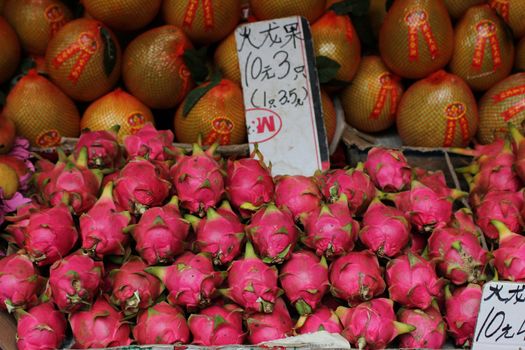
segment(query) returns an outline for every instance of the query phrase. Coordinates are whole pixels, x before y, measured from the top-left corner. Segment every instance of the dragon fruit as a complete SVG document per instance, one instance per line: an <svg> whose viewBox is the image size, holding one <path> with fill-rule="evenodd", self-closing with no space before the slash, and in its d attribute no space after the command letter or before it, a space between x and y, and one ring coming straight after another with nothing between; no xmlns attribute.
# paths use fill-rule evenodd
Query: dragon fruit
<svg viewBox="0 0 525 350"><path fill-rule="evenodd" d="M525 183L525 138L517 127L513 124L509 122L508 126L514 145L515 150L516 148L516 159L514 163L514 169L521 180Z"/></svg>
<svg viewBox="0 0 525 350"><path fill-rule="evenodd" d="M355 214L360 215L364 212L372 200L376 195L376 188L368 175L363 171L364 167L363 163L358 163L356 167L348 170L340 169L331 170L320 177L322 195L328 200L333 202L340 198L340 194L345 194L347 198L350 211Z"/></svg>
<svg viewBox="0 0 525 350"><path fill-rule="evenodd" d="M189 223L181 217L178 204L178 199L175 195L167 204L162 207L155 207L147 209L141 217L138 223L127 228L131 232L133 237L136 242L136 250L148 265L153 265L159 263L169 263L173 262L176 256L183 252L184 248L184 243L189 231Z"/></svg>
<svg viewBox="0 0 525 350"><path fill-rule="evenodd" d="M503 150L505 146L506 140L502 138L497 138L490 144L483 144L475 143L474 149L466 148L462 148L452 147L448 148L448 152L462 155L472 157L474 157L476 162L480 157L494 158L498 156Z"/></svg>
<svg viewBox="0 0 525 350"><path fill-rule="evenodd" d="M485 196L479 206L475 209L476 219L476 223L481 229L485 236L491 239L498 239L498 230L491 224L491 220L497 220L502 222L513 232L520 232L523 225L523 221L521 212L524 208L523 192L496 191L492 191Z"/></svg>
<svg viewBox="0 0 525 350"><path fill-rule="evenodd" d="M188 319L188 323L190 330L193 335L193 344L203 346L217 346L226 345L243 344L245 335L243 331L242 310L237 306L232 304L228 304L223 306L212 306L202 310L199 314L190 315Z"/></svg>
<svg viewBox="0 0 525 350"><path fill-rule="evenodd" d="M461 208L456 211L453 215L451 222L449 223L449 227L455 228L467 231L473 234L477 237L481 237L483 233L480 229L475 223L474 218L472 211L468 208Z"/></svg>
<svg viewBox="0 0 525 350"><path fill-rule="evenodd" d="M103 348L130 345L132 341L130 338L130 328L127 322L124 321L124 315L120 312L116 311L103 297L100 297L89 311L79 311L71 315L69 320L75 342L74 347L83 349L92 348Z"/></svg>
<svg viewBox="0 0 525 350"><path fill-rule="evenodd" d="M517 282L525 282L525 236L510 231L502 222L495 220L491 223L498 229L500 237L499 242L499 248L493 252L494 258L494 265L501 279Z"/></svg>
<svg viewBox="0 0 525 350"><path fill-rule="evenodd" d="M378 349L385 348L393 339L399 335L411 332L416 328L414 326L396 321L396 317L394 313L392 300L382 298L378 298L362 303L351 308L346 308L341 306L337 308L336 313L340 320L344 328L342 335L353 345L361 349Z"/></svg>
<svg viewBox="0 0 525 350"><path fill-rule="evenodd" d="M86 147L88 160L87 164L89 168L97 168L106 172L111 170L120 168L124 161L121 148L117 139L117 135L120 128L119 126L115 126L108 130L92 131L86 129L83 130L75 146L73 153L75 158L78 158L81 152L82 148Z"/></svg>
<svg viewBox="0 0 525 350"><path fill-rule="evenodd" d="M395 301L408 308L412 308L427 309L435 298L439 298L442 294L442 290L445 282L443 279L438 279L433 264L416 254L410 252L392 260L387 264L386 273L386 280L389 287L390 298Z"/></svg>
<svg viewBox="0 0 525 350"><path fill-rule="evenodd" d="M279 279L282 287L288 299L295 307L300 315L309 314L315 310L320 303L329 286L328 279L328 269L326 261L323 256L320 260L314 253L307 251L299 251L292 254L291 258L284 264L280 272Z"/></svg>
<svg viewBox="0 0 525 350"><path fill-rule="evenodd" d="M446 332L446 325L438 309L431 307L424 311L419 309L410 309L402 308L397 312L398 321L415 326L415 330L409 333L401 335L399 338L399 344L400 348L416 348L441 349L445 343L447 335Z"/></svg>
<svg viewBox="0 0 525 350"><path fill-rule="evenodd" d="M369 150L366 162L364 163L364 167L373 182L380 190L388 192L397 192L408 188L410 184L412 175L411 169L404 155L399 151L375 147Z"/></svg>
<svg viewBox="0 0 525 350"><path fill-rule="evenodd" d="M220 207L216 210L212 208L208 209L205 218L199 219L194 216L185 216L186 219L191 222L196 235L195 247L198 251L211 254L215 265L223 265L232 261L240 254L244 237L244 226L236 215L232 210L228 202L224 201Z"/></svg>
<svg viewBox="0 0 525 350"><path fill-rule="evenodd" d="M50 207L55 206L61 203L65 203L70 206L74 213L79 215L87 211L94 205L97 200L103 176L99 169L88 169L88 159L87 148L83 147L79 152L74 162L66 157L61 149L57 149L59 156L59 160L54 166L48 165L42 165L44 161L39 161L37 165L40 165L41 171L35 174L35 186L39 189L40 201Z"/></svg>
<svg viewBox="0 0 525 350"><path fill-rule="evenodd" d="M374 252L379 256L393 257L399 255L403 249L408 244L410 237L410 225L408 221L400 210L396 208L384 205L380 200L374 199L363 216L363 226L359 234L360 241L368 248Z"/></svg>
<svg viewBox="0 0 525 350"><path fill-rule="evenodd" d="M248 329L248 340L250 344L258 344L265 342L284 338L292 335L293 329L293 323L285 304L281 298L278 298L275 302L275 306L272 313L259 313L251 314L246 321Z"/></svg>
<svg viewBox="0 0 525 350"><path fill-rule="evenodd" d="M133 337L139 345L188 343L190 336L190 331L186 322L183 311L179 307L171 305L165 302L161 302L145 310L141 311L138 315L136 326L133 329Z"/></svg>
<svg viewBox="0 0 525 350"><path fill-rule="evenodd" d="M25 308L38 304L38 296L43 284L42 278L38 274L30 259L26 255L16 254L12 254L8 256L0 259L0 310L6 310L10 312L16 308Z"/></svg>
<svg viewBox="0 0 525 350"><path fill-rule="evenodd" d="M154 275L161 280L169 292L167 299L170 304L184 306L190 310L209 305L212 299L216 296L218 287L223 281L225 277L223 272L214 272L212 260L206 254L195 254L187 252L177 258L171 266L164 267L158 266L146 268L145 271Z"/></svg>
<svg viewBox="0 0 525 350"><path fill-rule="evenodd" d="M359 231L359 223L353 219L347 204L346 196L342 194L337 202L329 204L323 204L306 215L301 217L305 231L305 235L302 239L303 243L310 248L315 250L317 255L321 256L323 255L330 259L337 257L353 250Z"/></svg>
<svg viewBox="0 0 525 350"><path fill-rule="evenodd" d="M245 230L248 237L265 263L281 263L289 258L298 240L299 232L296 226L291 212L285 207L281 209L277 207L274 203L269 203L260 209L252 216L250 224L246 226Z"/></svg>
<svg viewBox="0 0 525 350"><path fill-rule="evenodd" d="M181 202L182 207L200 216L204 215L209 207L214 207L220 201L224 191L224 181L220 165L213 157L217 145L212 145L205 153L199 145L193 144L193 151L191 156L182 156L178 158L176 163L170 169L170 175L175 188Z"/></svg>
<svg viewBox="0 0 525 350"><path fill-rule="evenodd" d="M139 258L133 256L119 268L110 272L110 276L112 287L112 292L110 300L113 304L121 309L125 315L134 315L140 310L145 309L153 305L162 292L164 288L158 279L144 271L148 266Z"/></svg>
<svg viewBox="0 0 525 350"><path fill-rule="evenodd" d="M6 164L11 165L17 173L19 182L18 189L19 192L24 193L28 190L31 180L35 171L35 167L31 159L32 155L30 148L30 141L24 137L16 136L12 147L7 155L0 155L0 161Z"/></svg>
<svg viewBox="0 0 525 350"><path fill-rule="evenodd" d="M482 296L482 287L476 284L468 284L467 286L461 287L455 290L452 294L447 286L445 289L445 295L446 299L445 303L446 311L445 320L448 326L449 332L455 340L456 345L469 347L471 345L475 330L476 323Z"/></svg>
<svg viewBox="0 0 525 350"><path fill-rule="evenodd" d="M471 232L453 228L437 228L432 234L428 240L428 249L429 257L437 262L438 272L457 286L469 282L476 283L485 279L484 273L488 252L482 248L477 236Z"/></svg>
<svg viewBox="0 0 525 350"><path fill-rule="evenodd" d="M256 312L271 313L274 308L274 304L281 291L277 286L277 281L278 277L277 270L274 266L268 266L256 256L252 244L248 241L246 244L244 259L233 261L228 270L228 284L230 288L225 290L221 290L222 294L229 298L242 307L248 312Z"/></svg>
<svg viewBox="0 0 525 350"><path fill-rule="evenodd" d="M353 304L357 302L369 300L383 293L386 287L382 274L384 274L375 254L368 250L357 252L351 252L346 255L339 258L330 265L330 277L331 291L332 295L338 298L346 300L349 304Z"/></svg>
<svg viewBox="0 0 525 350"><path fill-rule="evenodd" d="M409 239L410 241L409 246L405 247L403 251L403 253L411 252L416 254L418 255L422 255L425 250L427 246L428 238L428 236L424 234L415 232L411 234Z"/></svg>
<svg viewBox="0 0 525 350"><path fill-rule="evenodd" d="M70 313L85 308L89 308L99 291L102 284L102 278L104 274L104 267L102 262L96 262L87 256L78 252L64 258L54 263L51 267L47 293L51 293L52 299L61 311Z"/></svg>
<svg viewBox="0 0 525 350"><path fill-rule="evenodd" d="M65 338L65 334L67 323L64 314L56 310L52 303L48 302L34 307L26 311L17 311L18 324L17 325L17 348L20 350L30 350L35 349L48 350L59 349Z"/></svg>
<svg viewBox="0 0 525 350"><path fill-rule="evenodd" d="M117 205L124 210L136 215L142 214L150 207L162 205L164 201L169 195L171 184L164 176L161 166L144 159L137 158L128 162L120 172L118 177L115 182L113 195Z"/></svg>
<svg viewBox="0 0 525 350"><path fill-rule="evenodd" d="M157 130L152 123L148 123L134 134L125 136L123 141L125 149L127 153L128 159L132 159L136 157L141 157L150 160L166 161L175 158L175 156L178 152L173 145L174 135L171 130Z"/></svg>
<svg viewBox="0 0 525 350"><path fill-rule="evenodd" d="M321 306L310 315L305 315L300 317L296 325L295 329L298 334L314 333L320 331L325 331L331 333L341 333L343 329L338 317L332 310L325 306Z"/></svg>
<svg viewBox="0 0 525 350"><path fill-rule="evenodd" d="M443 197L439 193L417 181L412 181L410 190L392 195L386 195L387 198L393 198L397 208L404 212L406 217L408 217L412 225L421 232L431 232L434 228L446 226L450 221L452 217L453 205L454 200L467 194L458 190L450 190L449 196Z"/></svg>
<svg viewBox="0 0 525 350"><path fill-rule="evenodd" d="M113 183L109 182L104 188L102 195L91 209L80 217L80 233L82 241L82 248L84 252L92 257L101 259L106 255L124 255L129 240L127 234L123 231L129 224L132 219L128 211L117 212L115 204L113 200Z"/></svg>
<svg viewBox="0 0 525 350"><path fill-rule="evenodd" d="M278 207L287 207L293 215L295 219L298 219L301 214L307 213L319 207L321 200L321 194L316 184L311 177L308 177L300 175L285 175L275 177L276 184L275 187L275 202Z"/></svg>
<svg viewBox="0 0 525 350"><path fill-rule="evenodd" d="M451 189L448 187L444 173L440 170L436 171L430 171L425 169L419 168L414 168L413 170L417 181L430 188L440 196L445 197L449 196Z"/></svg>
<svg viewBox="0 0 525 350"><path fill-rule="evenodd" d="M37 211L31 213L29 219L27 226L23 228L25 239L24 246L30 258L39 266L47 266L67 255L75 245L78 239L78 233L76 230L71 213L65 204L60 204L54 207Z"/></svg>
<svg viewBox="0 0 525 350"><path fill-rule="evenodd" d="M258 160L253 157L240 159L234 161L230 160L227 164L227 175L225 180L226 192L233 207L237 209L243 217L249 217L252 211L273 200L274 194L274 184L270 168L266 166L262 159L262 155L258 154Z"/></svg>
<svg viewBox="0 0 525 350"><path fill-rule="evenodd" d="M37 212L41 210L41 205L33 200L29 202L21 205L16 208L16 214L5 217L6 221L10 223L7 227L5 227L6 234L0 234L0 237L4 238L8 242L14 244L19 247L23 247L25 239L25 229L29 223L29 218L32 213Z"/></svg>

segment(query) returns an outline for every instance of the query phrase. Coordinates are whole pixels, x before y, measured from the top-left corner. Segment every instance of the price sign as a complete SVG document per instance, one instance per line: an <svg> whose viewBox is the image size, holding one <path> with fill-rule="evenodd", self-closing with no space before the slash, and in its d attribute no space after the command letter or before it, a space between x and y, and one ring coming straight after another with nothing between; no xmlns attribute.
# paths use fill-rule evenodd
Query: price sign
<svg viewBox="0 0 525 350"><path fill-rule="evenodd" d="M477 320L473 346L472 350L525 350L525 283L499 282L490 282L484 285L482 299Z"/></svg>
<svg viewBox="0 0 525 350"><path fill-rule="evenodd" d="M272 174L311 175L317 170L329 168L329 153L323 119L319 85L309 25L303 17L292 17L252 23L238 27L235 33L242 81L249 143L252 151L256 142L266 161L272 162Z"/></svg>

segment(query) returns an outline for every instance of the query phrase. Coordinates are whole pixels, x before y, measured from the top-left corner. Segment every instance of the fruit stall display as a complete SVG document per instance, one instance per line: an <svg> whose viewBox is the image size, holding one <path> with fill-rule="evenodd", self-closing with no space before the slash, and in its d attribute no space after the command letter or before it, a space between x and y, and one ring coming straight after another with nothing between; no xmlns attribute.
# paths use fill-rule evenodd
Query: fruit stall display
<svg viewBox="0 0 525 350"><path fill-rule="evenodd" d="M319 331L340 334L355 348L441 348L449 344L470 347L484 283L493 279L523 282L524 217L525 140L523 136L525 73L525 2L518 0L268 0L200 0L0 0L0 310L16 317L18 349L74 347L83 348L154 344L200 345L253 344ZM242 91L233 31L240 23L301 14L310 21L328 139L334 138L337 115L331 98L339 95L347 124L363 133L378 133L395 128L406 146L439 148L444 154L460 154L473 162L448 173L424 164L410 164L400 150L376 147L361 155L362 162L311 176L274 176L257 149L248 157L215 153L219 145L243 145L247 142ZM60 145L66 137L75 141L65 153ZM55 149L56 159L32 151ZM186 144L184 149L174 146L174 142Z"/></svg>

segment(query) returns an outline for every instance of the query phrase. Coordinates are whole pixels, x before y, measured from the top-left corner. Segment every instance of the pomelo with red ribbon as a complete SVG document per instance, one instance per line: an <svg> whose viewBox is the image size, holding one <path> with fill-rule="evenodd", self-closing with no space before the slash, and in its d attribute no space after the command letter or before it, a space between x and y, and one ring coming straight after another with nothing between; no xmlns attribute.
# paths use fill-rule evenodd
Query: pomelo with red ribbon
<svg viewBox="0 0 525 350"><path fill-rule="evenodd" d="M504 138L508 132L507 124L511 123L520 129L522 133L525 131L523 124L525 120L525 73L518 73L510 76L495 85L489 90L485 94L479 102L480 124L477 136L478 141L484 144L490 143L499 138Z"/></svg>
<svg viewBox="0 0 525 350"><path fill-rule="evenodd" d="M352 84L347 87L341 94L341 99L347 122L352 126L364 132L378 132L386 129L394 124L398 105L402 95L403 90L400 78L389 71L378 56L366 56L362 60L357 73Z"/></svg>
<svg viewBox="0 0 525 350"><path fill-rule="evenodd" d="M221 1L219 0L164 0L162 10L165 21L169 24L175 25L182 29L193 42L203 44L208 44L222 40L235 29L241 18L241 0L235 0Z"/></svg>
<svg viewBox="0 0 525 350"><path fill-rule="evenodd" d="M491 7L500 15L511 28L513 32L515 38L522 38L525 34L525 21L523 20L525 17L525 2L522 0L489 0L488 2Z"/></svg>
<svg viewBox="0 0 525 350"><path fill-rule="evenodd" d="M413 79L420 79L444 67L449 61L452 55L454 34L449 14L442 0L398 0L393 3L384 20L379 36L379 47L382 58L388 68L401 77Z"/></svg>
<svg viewBox="0 0 525 350"><path fill-rule="evenodd" d="M65 24L50 41L46 53L46 62L49 75L52 81L68 95L77 101L91 101L110 91L117 82L120 76L121 60L120 46L114 34L101 22L89 19L78 19Z"/></svg>
<svg viewBox="0 0 525 350"><path fill-rule="evenodd" d="M404 93L399 105L397 120L397 129L404 144L409 146L428 147L466 147L476 133L478 126L478 110L475 98L467 84L457 76L441 70L415 83Z"/></svg>
<svg viewBox="0 0 525 350"><path fill-rule="evenodd" d="M463 78L472 89L478 91L484 91L508 76L512 68L514 60L514 50L513 37L505 28L505 22L486 4L472 7L466 12L455 28L454 51L450 65L451 72Z"/></svg>

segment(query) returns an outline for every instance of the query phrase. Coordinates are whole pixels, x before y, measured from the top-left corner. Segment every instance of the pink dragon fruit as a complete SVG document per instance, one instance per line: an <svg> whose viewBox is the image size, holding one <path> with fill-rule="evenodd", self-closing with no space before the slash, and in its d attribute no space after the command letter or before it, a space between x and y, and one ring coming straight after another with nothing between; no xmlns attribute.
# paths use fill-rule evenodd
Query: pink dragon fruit
<svg viewBox="0 0 525 350"><path fill-rule="evenodd" d="M73 152L75 158L78 158L81 152L82 148L86 147L88 160L87 164L89 168L97 168L105 171L120 168L124 161L121 148L117 139L117 135L120 127L117 125L108 130L91 131L87 129L83 130Z"/></svg>
<svg viewBox="0 0 525 350"><path fill-rule="evenodd" d="M483 156L493 158L498 156L504 149L506 140L501 138L497 138L490 144L485 144L487 145L475 143L474 149L464 148L458 148L454 147L448 148L448 152L473 157L477 160L478 159Z"/></svg>
<svg viewBox="0 0 525 350"><path fill-rule="evenodd" d="M198 219L197 217L188 215L184 217L191 222L196 235L195 247L198 251L211 254L215 265L221 265L226 264L232 261L240 254L245 235L244 232L244 226L236 215L232 210L228 202L224 201L220 207L216 210L212 208L207 209L206 218Z"/></svg>
<svg viewBox="0 0 525 350"><path fill-rule="evenodd" d="M178 204L178 198L174 196L167 204L162 207L155 207L147 209L141 217L137 225L129 226L127 230L131 231L133 237L136 242L136 250L148 265L153 265L159 263L170 263L174 261L175 257L183 252L185 239L187 238L189 230L189 223L181 217Z"/></svg>
<svg viewBox="0 0 525 350"><path fill-rule="evenodd" d="M248 336L248 340L250 344L258 344L265 342L284 338L292 335L293 329L293 323L285 304L281 298L278 298L275 302L275 306L272 313L258 313L252 314L247 318Z"/></svg>
<svg viewBox="0 0 525 350"><path fill-rule="evenodd" d="M65 204L59 204L57 206L31 213L27 227L23 228L25 238L24 247L32 260L39 266L47 266L67 255L75 245L78 239L78 234L75 227L71 213Z"/></svg>
<svg viewBox="0 0 525 350"><path fill-rule="evenodd" d="M517 282L525 282L525 236L512 232L501 222L495 220L491 222L498 230L500 235L499 244L499 248L493 252L494 258L494 265L501 279Z"/></svg>
<svg viewBox="0 0 525 350"><path fill-rule="evenodd" d="M360 304L352 308L338 307L336 313L344 327L342 334L351 344L361 349L381 349L386 347L393 339L399 335L408 333L414 330L414 326L396 321L396 317L394 313L392 300L381 298L377 298Z"/></svg>
<svg viewBox="0 0 525 350"><path fill-rule="evenodd" d="M452 190L448 187L444 173L440 170L436 171L430 171L425 169L419 168L414 168L413 170L417 181L430 188L440 196L445 197L449 196Z"/></svg>
<svg viewBox="0 0 525 350"><path fill-rule="evenodd" d="M0 259L0 311L5 310L10 312L17 308L25 308L38 304L38 297L43 285L43 280L38 274L30 259L26 255L16 254L12 254L8 256Z"/></svg>
<svg viewBox="0 0 525 350"><path fill-rule="evenodd" d="M424 234L415 232L411 234L409 239L410 241L409 246L405 247L403 251L403 253L411 252L416 254L418 255L422 255L425 250L427 246L428 238L428 236Z"/></svg>
<svg viewBox="0 0 525 350"><path fill-rule="evenodd" d="M17 316L18 320L17 327L17 348L20 350L30 350L35 349L48 350L59 349L65 338L65 334L67 323L64 314L56 310L52 303L48 302L34 307L27 311L17 310Z"/></svg>
<svg viewBox="0 0 525 350"><path fill-rule="evenodd" d="M441 349L445 343L447 335L446 332L446 325L440 313L438 308L431 307L424 311L419 309L408 309L402 308L397 312L398 321L415 326L415 330L409 333L401 335L399 338L399 344L400 348L410 348Z"/></svg>
<svg viewBox="0 0 525 350"><path fill-rule="evenodd" d="M202 310L199 314L190 315L188 322L189 327L193 336L193 344L203 346L217 346L226 345L243 344L245 336L243 331L242 310L237 306L232 304L228 304L223 306L212 306Z"/></svg>
<svg viewBox="0 0 525 350"><path fill-rule="evenodd" d="M214 207L220 201L224 191L224 181L220 165L213 157L217 144L212 145L205 153L199 145L194 144L192 155L179 157L175 165L171 167L170 172L171 178L181 202L182 207L188 210L192 213L196 213L202 217L209 207Z"/></svg>
<svg viewBox="0 0 525 350"><path fill-rule="evenodd" d="M293 215L295 219L298 219L300 215L310 212L315 209L318 208L321 202L321 194L316 184L311 177L309 177L298 175L285 175L275 177L276 184L275 187L275 202L278 207L287 207Z"/></svg>
<svg viewBox="0 0 525 350"><path fill-rule="evenodd" d="M100 297L90 310L77 312L71 315L69 320L75 342L75 348L80 348L84 349L91 348L103 348L130 345L132 341L130 338L130 328L127 322L124 321L124 315L120 312L116 311L103 297Z"/></svg>
<svg viewBox="0 0 525 350"><path fill-rule="evenodd" d="M468 231L472 233L477 237L481 237L483 233L478 226L474 223L474 217L472 211L468 208L461 208L456 211L453 215L451 222L449 223L449 227L456 228L462 230Z"/></svg>
<svg viewBox="0 0 525 350"><path fill-rule="evenodd" d="M29 218L32 213L37 212L41 210L41 205L33 200L29 202L21 205L16 208L16 215L13 215L5 217L6 221L11 223L5 228L6 234L0 234L0 237L4 238L8 242L14 244L19 247L23 247L25 239L25 229L29 223Z"/></svg>
<svg viewBox="0 0 525 350"><path fill-rule="evenodd" d="M145 159L137 158L128 162L125 167L121 170L119 175L115 182L113 195L117 205L124 210L136 215L143 214L148 208L161 205L170 194L171 183L165 178L161 167Z"/></svg>
<svg viewBox="0 0 525 350"><path fill-rule="evenodd" d="M497 220L502 222L513 232L520 232L523 225L523 221L521 212L524 208L523 192L496 191L492 191L485 196L479 206L475 209L476 219L476 223L481 229L485 236L491 239L498 239L498 230L491 224L491 220Z"/></svg>
<svg viewBox="0 0 525 350"><path fill-rule="evenodd" d="M525 138L517 127L513 124L509 122L508 127L513 141L514 147L516 151L516 157L514 165L514 169L521 180L525 183Z"/></svg>
<svg viewBox="0 0 525 350"><path fill-rule="evenodd" d="M32 201L30 198L26 198L21 192L20 188L18 188L19 191L14 193L9 199L5 198L3 189L0 187L0 225L4 224L6 214L14 213L20 205L21 206L31 202Z"/></svg>
<svg viewBox="0 0 525 350"><path fill-rule="evenodd" d="M140 310L145 309L153 305L162 292L164 288L158 279L144 271L148 267L140 258L133 256L119 268L110 272L110 278L112 282L112 292L110 300L113 304L121 309L125 315L134 315Z"/></svg>
<svg viewBox="0 0 525 350"><path fill-rule="evenodd" d="M39 191L41 202L48 206L55 206L61 203L67 203L75 214L79 215L87 211L94 205L97 200L103 176L99 169L88 169L88 160L87 147L80 150L76 159L74 162L67 158L58 148L59 160L54 166L48 165L44 165L41 171L35 174L35 184Z"/></svg>
<svg viewBox="0 0 525 350"><path fill-rule="evenodd" d="M35 171L35 167L31 158L33 157L29 140L20 136L16 136L11 149L7 155L2 155L1 157L3 162L7 164L12 164L17 173L19 182L18 189L18 193L25 193L28 189Z"/></svg>
<svg viewBox="0 0 525 350"><path fill-rule="evenodd" d="M476 323L482 296L482 287L476 284L468 284L468 285L457 289L451 294L448 285L445 289L446 303L445 301L446 311L445 320L448 326L449 332L455 340L456 345L469 347L471 345L475 330Z"/></svg>
<svg viewBox="0 0 525 350"><path fill-rule="evenodd" d="M104 274L104 267L102 262L96 262L87 256L78 252L54 263L51 267L47 293L51 293L52 299L61 311L70 313L90 306L98 293L102 283L102 278Z"/></svg>
<svg viewBox="0 0 525 350"><path fill-rule="evenodd" d="M393 195L386 195L387 198L393 198L397 208L404 212L406 217L408 217L412 225L418 230L422 232L431 232L434 228L446 226L451 221L454 200L468 194L457 190L450 190L449 196L444 197L430 188L417 181L412 181L410 190Z"/></svg>
<svg viewBox="0 0 525 350"><path fill-rule="evenodd" d="M82 248L84 252L93 257L101 259L106 255L124 255L129 239L124 230L129 224L132 219L128 211L117 212L116 206L113 200L113 183L109 182L104 188L102 195L91 209L80 217L80 233L82 240Z"/></svg>
<svg viewBox="0 0 525 350"><path fill-rule="evenodd" d="M274 308L274 304L281 291L277 286L277 269L273 266L268 266L256 256L252 244L247 241L244 259L233 261L228 270L228 284L230 288L220 292L241 306L248 312L256 312L271 313Z"/></svg>
<svg viewBox="0 0 525 350"><path fill-rule="evenodd" d="M414 308L427 309L435 298L439 298L442 294L443 285L445 281L437 277L434 266L431 263L420 256L409 252L392 260L387 264L386 275L386 280L389 287L390 298L395 301L408 308Z"/></svg>
<svg viewBox="0 0 525 350"><path fill-rule="evenodd" d="M347 198L350 211L355 214L360 215L364 212L372 200L376 195L376 188L368 175L363 171L364 167L363 163L358 163L356 167L347 170L341 169L335 169L326 173L320 177L321 189L322 193L327 200L333 202L340 198L340 194L345 194Z"/></svg>
<svg viewBox="0 0 525 350"><path fill-rule="evenodd" d="M253 157L245 158L233 161L228 161L227 166L227 174L225 182L226 192L233 207L239 211L243 217L249 217L252 211L273 200L274 194L274 184L270 168L266 166L262 159L262 155L258 154L258 160Z"/></svg>
<svg viewBox="0 0 525 350"><path fill-rule="evenodd" d="M298 240L299 232L296 226L291 212L285 207L281 209L277 207L274 203L269 203L260 209L252 216L250 224L246 226L245 230L248 237L251 241L264 262L269 263L281 263L289 258Z"/></svg>
<svg viewBox="0 0 525 350"><path fill-rule="evenodd" d="M339 334L344 330L337 315L332 310L325 306L321 306L310 315L305 315L300 317L296 325L295 329L298 334L314 333L320 331L325 331L331 333L335 333Z"/></svg>
<svg viewBox="0 0 525 350"><path fill-rule="evenodd" d="M136 157L142 157L151 160L155 160L164 161L174 159L176 154L179 153L173 145L174 135L171 130L158 131L152 123L148 123L134 134L128 135L124 137L124 146L127 153L128 159L132 159Z"/></svg>
<svg viewBox="0 0 525 350"><path fill-rule="evenodd" d="M292 254L291 258L284 264L280 272L279 279L282 287L288 299L295 307L300 315L309 314L315 310L320 303L329 286L328 279L328 269L326 261L323 256L320 260L314 253L307 251L299 251Z"/></svg>
<svg viewBox="0 0 525 350"><path fill-rule="evenodd" d="M401 211L396 208L384 205L380 200L374 199L363 216L363 226L359 234L360 241L368 248L374 252L379 256L393 257L400 254L404 247L408 244L410 236L410 224Z"/></svg>
<svg viewBox="0 0 525 350"><path fill-rule="evenodd" d="M428 240L428 249L429 257L437 262L438 272L457 286L469 282L476 283L485 279L484 272L487 261L487 256L488 252L482 248L477 236L471 232L453 228L437 228L432 234Z"/></svg>
<svg viewBox="0 0 525 350"><path fill-rule="evenodd" d="M190 310L209 305L212 299L216 296L218 287L223 281L225 277L224 273L214 271L211 259L206 255L201 253L196 255L190 252L187 252L177 258L171 266L164 267L158 266L146 268L145 271L158 277L166 287L169 292L167 299L170 304L184 306Z"/></svg>
<svg viewBox="0 0 525 350"><path fill-rule="evenodd" d="M408 188L410 184L412 175L410 166L409 166L406 157L399 151L374 147L369 150L364 166L366 171L375 185L383 191L390 192L397 192Z"/></svg>
<svg viewBox="0 0 525 350"><path fill-rule="evenodd" d="M133 329L133 337L140 345L163 344L184 344L188 343L190 336L190 331L186 322L183 311L179 307L171 305L165 302L161 302L145 310L141 311L138 315L136 326Z"/></svg>
<svg viewBox="0 0 525 350"><path fill-rule="evenodd" d="M332 295L338 298L346 300L349 304L353 304L357 302L369 300L383 293L386 287L382 274L384 274L375 254L368 250L357 252L351 252L346 255L339 258L330 265L330 277L331 291Z"/></svg>
<svg viewBox="0 0 525 350"><path fill-rule="evenodd" d="M301 217L305 231L305 235L302 239L303 243L310 248L315 250L317 255L321 256L323 255L330 259L337 257L353 250L359 231L359 223L353 219L347 204L346 196L342 194L337 202L330 204L323 204L306 215Z"/></svg>

